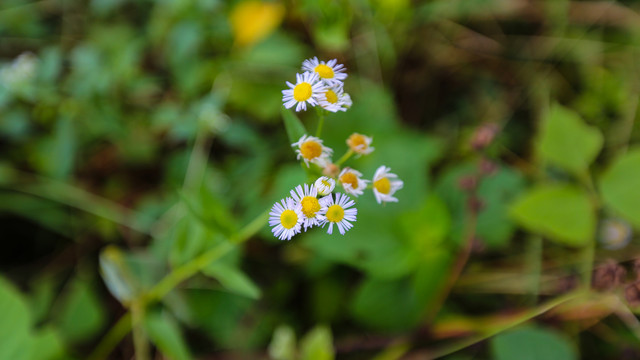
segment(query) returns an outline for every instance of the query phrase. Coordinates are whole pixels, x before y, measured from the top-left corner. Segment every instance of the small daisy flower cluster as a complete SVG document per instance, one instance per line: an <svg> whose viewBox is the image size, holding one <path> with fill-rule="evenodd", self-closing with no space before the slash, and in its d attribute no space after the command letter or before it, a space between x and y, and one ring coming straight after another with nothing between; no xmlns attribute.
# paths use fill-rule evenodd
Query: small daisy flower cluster
<svg viewBox="0 0 640 360"><path fill-rule="evenodd" d="M305 60L302 65L303 74L296 74L296 83L294 84L287 81L288 89L282 91L284 106L288 109L296 106L295 111L307 110L307 104L313 107L319 106L323 109L332 112L345 111L353 104L349 95L342 90L344 85L343 81L347 78L346 69L343 64L337 64L336 58L327 62L319 61L316 56L314 58Z"/></svg>
<svg viewBox="0 0 640 360"><path fill-rule="evenodd" d="M289 109L296 105L296 111L305 110L307 105L321 106L321 117L316 136L305 134L291 145L294 149L297 159L303 162L309 175L317 177L314 183L299 185L289 192L291 196L274 203L270 213L269 223L275 236L281 240L290 240L293 236L314 226L323 227L328 226L327 232L332 235L334 224L342 236L352 228L357 216L354 199L362 195L367 188L371 188L377 203L399 202L394 193L403 187L403 181L385 165L379 167L371 179L363 179L362 173L350 167L342 167L345 162L354 155L358 157L371 154L374 150L372 137L357 133L352 134L346 139L347 151L335 164L332 159L333 150L325 145L320 137L324 111L334 112L347 110L352 104L350 97L343 90L343 80L347 77L346 68L335 59L325 62L314 58L303 61L304 74L296 74L296 84L286 82L290 89L283 90L283 105ZM342 187L343 192L335 192L337 184Z"/></svg>

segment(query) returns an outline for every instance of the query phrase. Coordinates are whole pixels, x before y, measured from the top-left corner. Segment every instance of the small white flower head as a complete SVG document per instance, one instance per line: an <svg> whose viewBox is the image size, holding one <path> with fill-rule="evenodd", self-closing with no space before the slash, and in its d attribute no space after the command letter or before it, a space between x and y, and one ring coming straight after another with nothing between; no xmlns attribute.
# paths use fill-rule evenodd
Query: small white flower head
<svg viewBox="0 0 640 360"><path fill-rule="evenodd" d="M627 246L631 240L632 232L630 225L623 220L615 219L606 219L602 221L600 229L599 239L604 248L611 250L618 250Z"/></svg>
<svg viewBox="0 0 640 360"><path fill-rule="evenodd" d="M320 92L324 87L323 83L319 81L318 75L312 72L306 72L303 74L296 74L296 83L295 85L287 81L286 83L290 89L282 90L284 106L288 109L297 104L296 111L305 110L307 109L306 105L308 102L310 106L315 106L319 104L317 98Z"/></svg>
<svg viewBox="0 0 640 360"><path fill-rule="evenodd" d="M303 135L298 142L292 144L292 147L297 147L296 152L298 161L301 157L307 166L309 166L309 162L314 163L322 167L328 164L333 150L322 145L322 140L316 137L305 135Z"/></svg>
<svg viewBox="0 0 640 360"><path fill-rule="evenodd" d="M301 211L303 215L303 224L305 232L310 227L319 225L319 222L324 219L324 216L320 214L321 205L317 197L317 189L312 185L304 184L304 188L300 185L290 191L292 198L301 205Z"/></svg>
<svg viewBox="0 0 640 360"><path fill-rule="evenodd" d="M341 235L344 235L345 232L353 227L352 222L356 222L357 208L350 208L356 203L345 194L335 193L335 202L333 196L334 195L328 195L320 200L323 207L322 212L325 218L320 225L324 227L325 224L329 223L328 234L332 234L334 224L336 224Z"/></svg>
<svg viewBox="0 0 640 360"><path fill-rule="evenodd" d="M324 83L330 86L339 85L347 78L346 69L343 64L337 64L337 59L333 59L325 63L324 61L318 61L317 57L305 60L302 65L303 70L317 74Z"/></svg>
<svg viewBox="0 0 640 360"><path fill-rule="evenodd" d="M339 175L338 179L344 189L346 193L356 196L359 196L363 194L363 190L367 187L368 180L361 179L362 175L360 172L353 169L347 167L343 169Z"/></svg>
<svg viewBox="0 0 640 360"><path fill-rule="evenodd" d="M389 172L391 169L383 165L376 170L373 180L373 191L376 199L379 204L383 202L398 202L398 199L392 196L395 192L403 187L403 181L397 179L397 175Z"/></svg>
<svg viewBox="0 0 640 360"><path fill-rule="evenodd" d="M13 89L26 84L35 78L39 60L32 52L26 52L21 54L13 60L11 64L4 65L0 70L0 84L10 89Z"/></svg>
<svg viewBox="0 0 640 360"><path fill-rule="evenodd" d="M315 184L314 184L318 194L322 196L325 196L331 194L334 189L336 184L334 179L331 178L326 176L322 176L316 180Z"/></svg>
<svg viewBox="0 0 640 360"><path fill-rule="evenodd" d="M345 141L351 150L360 155L366 155L371 153L375 148L370 146L372 142L372 137L370 137L356 133L354 133Z"/></svg>
<svg viewBox="0 0 640 360"><path fill-rule="evenodd" d="M272 228L273 235L282 240L289 240L296 234L300 232L301 227L303 220L303 215L301 210L302 206L289 197L282 199L280 203L276 202L272 208L269 219L269 224Z"/></svg>
<svg viewBox="0 0 640 360"><path fill-rule="evenodd" d="M322 89L319 95L318 99L320 106L324 109L332 112L345 111L351 106L351 101L349 95L344 93L342 86L335 86L329 87L329 86Z"/></svg>

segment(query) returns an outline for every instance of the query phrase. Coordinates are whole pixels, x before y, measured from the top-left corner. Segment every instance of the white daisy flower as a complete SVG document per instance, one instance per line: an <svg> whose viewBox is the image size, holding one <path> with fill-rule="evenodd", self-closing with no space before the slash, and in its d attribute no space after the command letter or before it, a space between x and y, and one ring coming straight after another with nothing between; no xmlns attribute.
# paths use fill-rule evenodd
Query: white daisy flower
<svg viewBox="0 0 640 360"><path fill-rule="evenodd" d="M284 106L288 109L297 104L296 109L297 113L301 109L306 111L306 104L309 103L309 105L314 106L318 105L317 96L324 87L324 84L318 80L318 75L312 72L306 72L303 74L296 74L296 83L295 85L287 81L286 83L291 89L282 90Z"/></svg>
<svg viewBox="0 0 640 360"><path fill-rule="evenodd" d="M290 191L291 195L295 202L300 204L303 217L303 224L305 231L310 227L319 225L319 222L324 219L324 215L320 215L321 206L317 197L317 190L315 186L309 186L308 184L304 184L304 188L299 184L295 189Z"/></svg>
<svg viewBox="0 0 640 360"><path fill-rule="evenodd" d="M316 180L315 184L314 184L318 194L324 196L331 194L334 189L336 184L334 179L331 178L326 176L322 176Z"/></svg>
<svg viewBox="0 0 640 360"><path fill-rule="evenodd" d="M370 146L372 142L372 137L370 137L356 133L354 133L345 141L351 150L360 155L370 154L375 148Z"/></svg>
<svg viewBox="0 0 640 360"><path fill-rule="evenodd" d="M344 93L342 86L334 86L332 87L326 87L320 91L318 98L319 105L324 109L332 112L345 111L351 106L351 101L349 95Z"/></svg>
<svg viewBox="0 0 640 360"><path fill-rule="evenodd" d="M300 232L301 227L303 220L303 215L301 210L302 205L297 203L291 198L287 197L286 199L282 199L280 203L276 202L272 208L270 213L269 224L272 228L273 234L281 240L289 240L296 234Z"/></svg>
<svg viewBox="0 0 640 360"><path fill-rule="evenodd" d="M347 167L342 170L338 177L339 180L346 193L356 196L362 195L364 190L367 186L368 180L361 179L362 175L360 172L353 169Z"/></svg>
<svg viewBox="0 0 640 360"><path fill-rule="evenodd" d="M314 163L322 167L324 167L329 161L333 150L322 145L322 140L316 137L305 135L303 135L298 142L292 144L291 146L293 147L297 146L296 152L298 161L301 157L307 166L309 166L309 162Z"/></svg>
<svg viewBox="0 0 640 360"><path fill-rule="evenodd" d="M337 64L337 59L333 59L325 63L324 61L318 61L317 57L305 60L302 65L302 69L319 75L320 79L330 86L340 84L347 78L346 69L343 64Z"/></svg>
<svg viewBox="0 0 640 360"><path fill-rule="evenodd" d="M376 170L373 180L373 191L377 201L379 204L383 202L398 202L398 199L392 196L395 192L403 187L403 181L399 180L395 180L397 175L389 172L391 169L383 165Z"/></svg>
<svg viewBox="0 0 640 360"><path fill-rule="evenodd" d="M349 208L356 204L354 201L350 199L346 194L336 193L335 202L333 196L334 195L328 195L320 200L323 206L322 213L326 218L319 224L323 226L328 223L329 227L327 233L332 235L333 225L336 224L341 235L344 235L346 231L354 226L350 223L356 221L357 209L355 208Z"/></svg>

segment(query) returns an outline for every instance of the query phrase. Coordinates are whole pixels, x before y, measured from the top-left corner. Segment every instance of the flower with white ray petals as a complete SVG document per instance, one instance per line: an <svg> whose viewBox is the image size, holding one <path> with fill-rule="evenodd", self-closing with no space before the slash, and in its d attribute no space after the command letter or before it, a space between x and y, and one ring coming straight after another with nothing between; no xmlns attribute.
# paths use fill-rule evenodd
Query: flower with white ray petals
<svg viewBox="0 0 640 360"><path fill-rule="evenodd" d="M305 110L306 112L306 104L313 106L319 105L317 98L324 86L322 82L318 81L318 75L312 72L306 72L303 74L296 74L296 84L293 84L287 81L286 83L290 88L282 91L283 96L282 100L286 109L288 109L296 105L296 111Z"/></svg>
<svg viewBox="0 0 640 360"><path fill-rule="evenodd" d="M324 216L320 214L321 206L317 197L317 191L316 187L312 185L304 184L304 188L299 184L295 189L290 191L291 195L295 202L301 205L301 209L303 216L303 224L305 231L310 227L319 225L319 222L324 219Z"/></svg>
<svg viewBox="0 0 640 360"><path fill-rule="evenodd" d="M376 200L379 204L383 202L398 202L398 199L392 196L395 192L403 187L403 181L397 179L397 175L389 172L391 169L383 165L376 170L373 180L373 190Z"/></svg>
<svg viewBox="0 0 640 360"><path fill-rule="evenodd" d="M371 153L375 148L370 146L372 142L372 138L358 133L353 133L347 140L346 142L350 149L356 153L360 155L366 155Z"/></svg>
<svg viewBox="0 0 640 360"><path fill-rule="evenodd" d="M351 106L351 101L349 95L344 93L342 86L334 86L330 87L327 87L320 91L320 93L318 97L319 105L324 109L332 112L345 111Z"/></svg>
<svg viewBox="0 0 640 360"><path fill-rule="evenodd" d="M269 219L269 224L272 228L273 235L281 240L289 240L296 234L300 232L301 226L303 221L302 206L298 204L291 198L287 197L286 199L282 199L280 203L276 202L272 208Z"/></svg>
<svg viewBox="0 0 640 360"><path fill-rule="evenodd" d="M321 177L317 179L314 185L317 190L318 194L324 196L331 194L334 189L336 184L334 179L331 178L326 176L321 176Z"/></svg>
<svg viewBox="0 0 640 360"><path fill-rule="evenodd" d="M333 151L333 150L323 145L322 140L316 137L305 135L303 135L298 142L292 144L291 147L297 147L296 152L298 161L301 157L307 166L309 166L309 162L314 163L322 167L326 165Z"/></svg>
<svg viewBox="0 0 640 360"><path fill-rule="evenodd" d="M319 75L320 79L328 85L339 85L347 78L346 69L343 64L337 64L337 59L332 59L327 62L319 61L317 57L305 60L302 65L302 69Z"/></svg>
<svg viewBox="0 0 640 360"><path fill-rule="evenodd" d="M342 170L337 178L340 182L346 193L356 196L362 195L364 190L367 186L368 180L361 179L362 175L363 174L358 171L347 167Z"/></svg>
<svg viewBox="0 0 640 360"><path fill-rule="evenodd" d="M319 224L323 226L328 223L329 225L327 233L332 234L334 223L337 227L341 235L353 227L352 222L356 222L357 208L350 208L356 203L345 194L337 193L335 195L335 202L332 194L324 197L320 200L323 207L321 212L326 218Z"/></svg>

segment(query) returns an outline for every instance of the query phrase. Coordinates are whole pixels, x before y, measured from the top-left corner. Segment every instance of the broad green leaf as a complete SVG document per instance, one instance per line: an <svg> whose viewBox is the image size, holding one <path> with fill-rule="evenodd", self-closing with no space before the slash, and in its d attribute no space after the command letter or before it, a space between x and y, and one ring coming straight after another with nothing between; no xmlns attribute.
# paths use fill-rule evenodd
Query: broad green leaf
<svg viewBox="0 0 640 360"><path fill-rule="evenodd" d="M294 360L296 353L296 338L295 333L290 326L280 325L275 330L271 341L268 348L268 353L271 359L276 360Z"/></svg>
<svg viewBox="0 0 640 360"><path fill-rule="evenodd" d="M64 346L59 336L55 330L51 328L46 328L35 334L34 338L33 345L30 349L30 360L56 359L63 358L64 352Z"/></svg>
<svg viewBox="0 0 640 360"><path fill-rule="evenodd" d="M62 338L68 343L79 343L90 339L102 329L106 321L105 307L101 303L99 298L94 292L93 288L90 283L82 280L77 280L67 288L67 292L61 299L58 310L54 315L54 322Z"/></svg>
<svg viewBox="0 0 640 360"><path fill-rule="evenodd" d="M191 355L181 333L178 325L173 318L169 317L166 313L156 311L147 313L144 322L145 329L150 339L167 358L173 360L185 360L192 359Z"/></svg>
<svg viewBox="0 0 640 360"><path fill-rule="evenodd" d="M23 350L30 347L32 341L30 333L30 316L28 307L18 290L4 278L0 277L0 320L0 353L0 359L14 359L19 360L28 358L28 353Z"/></svg>
<svg viewBox="0 0 640 360"><path fill-rule="evenodd" d="M283 106L282 111L282 115L284 122L285 128L290 144L297 142L303 135L307 134L307 131L302 123L295 113L290 109L285 109Z"/></svg>
<svg viewBox="0 0 640 360"><path fill-rule="evenodd" d="M559 105L553 105L550 110L548 116L543 120L537 145L537 152L541 159L560 167L574 174L582 175L601 150L603 143L603 137L599 129L585 124L578 114Z"/></svg>
<svg viewBox="0 0 640 360"><path fill-rule="evenodd" d="M424 204L419 210L407 213L400 217L400 223L415 251L426 254L433 248L442 243L449 233L451 226L451 219L448 209L442 200L437 195L431 195L426 200Z"/></svg>
<svg viewBox="0 0 640 360"><path fill-rule="evenodd" d="M491 342L491 346L493 354L495 360L568 360L577 359L578 357L569 340L554 332L540 328L529 327L525 327L500 334L494 337Z"/></svg>
<svg viewBox="0 0 640 360"><path fill-rule="evenodd" d="M640 229L640 192L638 188L638 181L640 178L640 149L637 148L617 158L609 168L604 172L600 178L600 189L604 203L634 225L636 228Z"/></svg>
<svg viewBox="0 0 640 360"><path fill-rule="evenodd" d="M592 241L594 235L596 220L594 208L587 194L579 188L569 185L540 185L528 191L514 203L511 209L511 214L515 220L530 231L546 236L553 240L566 245L575 246L582 246Z"/></svg>
<svg viewBox="0 0 640 360"><path fill-rule="evenodd" d="M218 262L214 262L202 270L203 273L207 275L215 278L227 289L237 294L245 296L254 299L258 299L261 293L258 287L250 278L237 268Z"/></svg>
<svg viewBox="0 0 640 360"><path fill-rule="evenodd" d="M301 339L300 344L301 360L334 360L335 352L333 346L333 341L331 332L329 328L324 326L317 326L309 332Z"/></svg>

